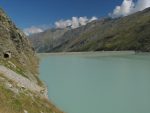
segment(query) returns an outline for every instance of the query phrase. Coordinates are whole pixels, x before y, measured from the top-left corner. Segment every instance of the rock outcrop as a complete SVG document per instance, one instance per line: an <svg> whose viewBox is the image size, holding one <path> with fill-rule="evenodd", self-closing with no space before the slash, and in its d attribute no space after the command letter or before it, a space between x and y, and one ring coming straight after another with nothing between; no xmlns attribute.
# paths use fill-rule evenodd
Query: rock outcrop
<svg viewBox="0 0 150 113"><path fill-rule="evenodd" d="M41 81L38 77L38 60L36 56L35 52L29 41L21 30L19 30L11 20L5 13L1 8L0 10L0 102L0 113L63 113L52 104L48 101L47 95L47 91L45 87Z"/></svg>
<svg viewBox="0 0 150 113"><path fill-rule="evenodd" d="M22 31L20 31L10 19L4 12L1 8L0 10L0 56L1 62L5 60L7 61L9 58L9 61L13 62L20 70L20 72L24 73L24 75L30 79L35 81L36 82L37 82L36 77L38 73L38 65L37 58L35 56L35 52L34 52L32 47L30 43Z"/></svg>

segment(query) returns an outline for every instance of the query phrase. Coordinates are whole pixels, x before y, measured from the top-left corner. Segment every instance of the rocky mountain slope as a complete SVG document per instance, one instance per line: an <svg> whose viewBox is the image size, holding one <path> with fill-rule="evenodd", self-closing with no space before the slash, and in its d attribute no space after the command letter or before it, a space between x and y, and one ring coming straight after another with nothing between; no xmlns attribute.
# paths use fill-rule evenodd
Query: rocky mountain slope
<svg viewBox="0 0 150 113"><path fill-rule="evenodd" d="M68 28L64 29L51 29L47 30L44 32L36 34L34 34L30 36L29 37L30 41L33 42L33 45L36 50L36 51L41 52L46 51L50 51L58 40L60 39L58 38L61 38L65 33L66 32L70 29Z"/></svg>
<svg viewBox="0 0 150 113"><path fill-rule="evenodd" d="M0 10L0 102L0 113L61 113L57 108L48 101L47 96L47 91L45 87L38 77L38 60L36 57L35 52L30 43L22 31L20 31L5 13L1 8Z"/></svg>
<svg viewBox="0 0 150 113"><path fill-rule="evenodd" d="M83 51L115 51L127 50L142 51L150 51L150 8L148 8L144 10L128 16L114 19L110 18L106 18L95 21L90 23L85 26L80 27L80 28L69 30L63 34L60 38L54 42L56 43L51 42L49 43L53 43L53 46L47 50L37 51L40 52L55 52L70 51L74 52ZM33 44L35 48L37 47L33 40L37 39L32 37L32 36L28 39L32 39ZM42 37L37 37L43 40L45 39ZM43 46L46 44L40 44Z"/></svg>

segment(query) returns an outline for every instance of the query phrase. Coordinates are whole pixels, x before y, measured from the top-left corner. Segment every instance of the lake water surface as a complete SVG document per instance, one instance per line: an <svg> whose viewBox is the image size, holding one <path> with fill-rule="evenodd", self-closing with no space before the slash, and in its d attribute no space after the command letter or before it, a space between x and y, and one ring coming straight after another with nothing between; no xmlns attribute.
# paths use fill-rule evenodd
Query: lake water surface
<svg viewBox="0 0 150 113"><path fill-rule="evenodd" d="M47 84L48 88L48 94L51 101L62 110L67 113L150 113L150 54L137 54L139 55L132 54L128 54L120 55L122 54L115 55L111 53L110 54L96 53L87 53L85 54L46 54L40 55L41 60L40 63L40 69L41 79Z"/></svg>

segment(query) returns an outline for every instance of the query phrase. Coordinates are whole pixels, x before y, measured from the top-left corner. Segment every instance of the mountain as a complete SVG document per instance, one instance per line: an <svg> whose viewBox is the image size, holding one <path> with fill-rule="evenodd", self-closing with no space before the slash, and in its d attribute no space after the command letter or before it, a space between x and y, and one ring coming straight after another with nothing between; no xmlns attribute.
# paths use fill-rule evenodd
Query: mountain
<svg viewBox="0 0 150 113"><path fill-rule="evenodd" d="M54 44L51 40L48 45L52 45L50 44L51 42L53 46L49 49L43 49L42 51L38 51L39 52L60 52L69 51L73 52L86 51L113 51L130 50L148 52L150 51L150 8L147 8L147 9L125 17L115 18L116 19L108 18L104 18L87 24L87 25L80 27L76 29L72 29L67 31L56 40ZM46 45L42 43L40 46L33 42L36 38L31 36L29 39L30 39L34 46L37 51L37 48L38 47L44 46ZM38 34L37 35L39 36L40 40L44 41L44 38Z"/></svg>
<svg viewBox="0 0 150 113"><path fill-rule="evenodd" d="M11 20L5 13L1 8L0 11L0 113L55 113L62 113L53 105L48 101L47 94L47 90L44 85L41 81L38 76L38 60L35 54L35 52L29 41L26 37L23 32L19 30Z"/></svg>
<svg viewBox="0 0 150 113"><path fill-rule="evenodd" d="M36 50L36 51L41 52L47 52L51 50L55 44L55 41L56 43L58 39L59 40L65 33L66 32L70 29L69 28L61 29L57 28L59 29L52 29L46 30L46 31L41 33L35 34L29 36L29 40L33 43L33 45Z"/></svg>

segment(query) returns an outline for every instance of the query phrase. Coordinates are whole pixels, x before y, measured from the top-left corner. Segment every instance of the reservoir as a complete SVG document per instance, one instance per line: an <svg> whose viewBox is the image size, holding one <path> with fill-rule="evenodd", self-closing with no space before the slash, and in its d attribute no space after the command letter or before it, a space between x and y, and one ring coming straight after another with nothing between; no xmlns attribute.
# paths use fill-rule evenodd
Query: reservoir
<svg viewBox="0 0 150 113"><path fill-rule="evenodd" d="M87 53L74 53L66 54L68 53L56 54L39 54L40 60L40 78L44 81L48 88L48 95L51 102L52 102L59 108L66 113L150 113L150 54L136 54L128 52L124 54L117 52L102 52L98 53L91 52Z"/></svg>

